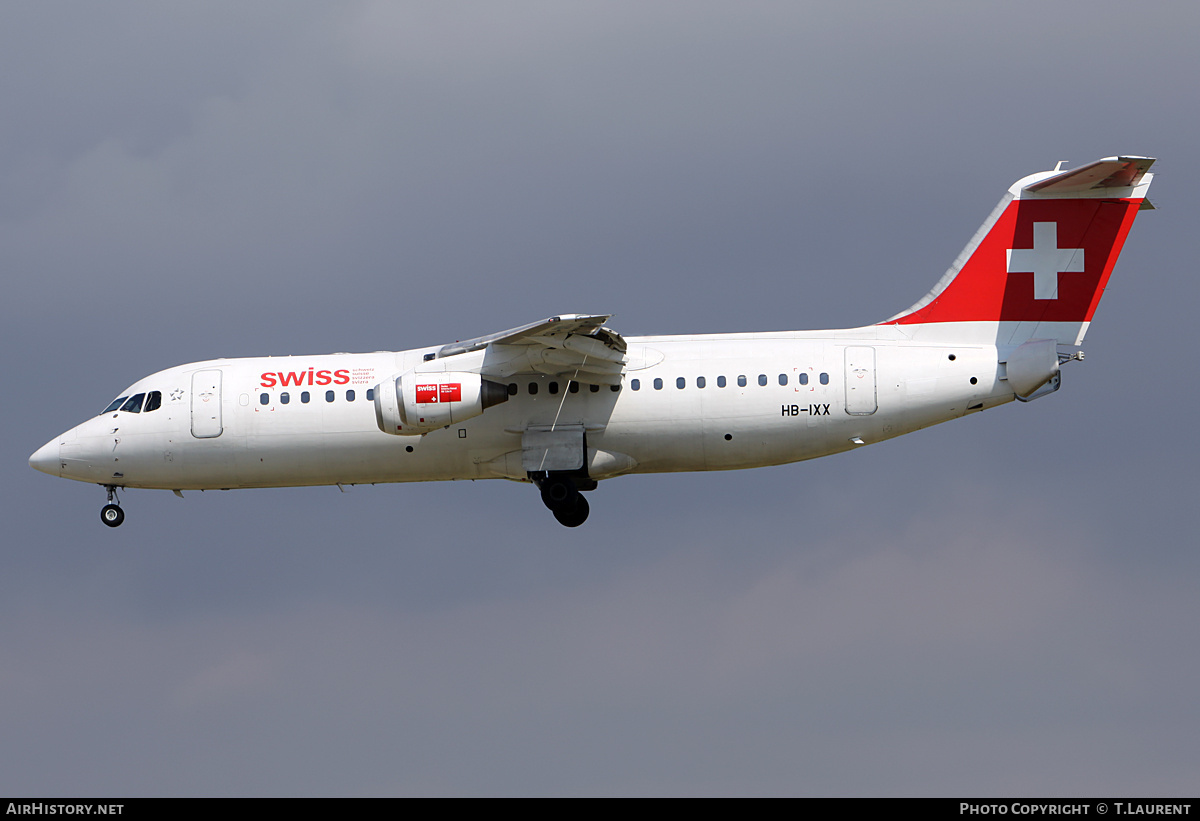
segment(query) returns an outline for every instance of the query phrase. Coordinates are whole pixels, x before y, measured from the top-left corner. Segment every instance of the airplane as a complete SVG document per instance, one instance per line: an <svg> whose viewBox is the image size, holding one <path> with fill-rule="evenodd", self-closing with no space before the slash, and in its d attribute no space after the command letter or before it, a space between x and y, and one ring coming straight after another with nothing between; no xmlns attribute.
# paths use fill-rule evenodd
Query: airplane
<svg viewBox="0 0 1200 821"><path fill-rule="evenodd" d="M47 474L101 485L107 492L101 522L115 528L125 520L116 491L131 488L197 490L501 478L534 484L558 523L577 528L589 515L588 493L602 480L634 473L741 469L795 462L843 452L1011 402L1030 402L1060 389L1062 364L1085 357L1079 349L1136 214L1149 208L1152 158L1117 155L1073 169L1035 173L1014 183L932 290L908 309L874 325L838 330L628 337L605 326L612 315L566 314L465 341L398 352L220 359L182 365L147 376L127 388L98 415L56 437L30 456L30 466Z"/></svg>

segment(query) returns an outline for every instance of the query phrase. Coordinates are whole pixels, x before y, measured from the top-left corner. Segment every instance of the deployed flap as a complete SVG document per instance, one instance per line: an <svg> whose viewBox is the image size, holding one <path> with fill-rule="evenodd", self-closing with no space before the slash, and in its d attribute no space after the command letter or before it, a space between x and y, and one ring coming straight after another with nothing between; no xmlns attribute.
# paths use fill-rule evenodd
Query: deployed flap
<svg viewBox="0 0 1200 821"><path fill-rule="evenodd" d="M576 315L553 317L505 331L443 346L435 355L439 358L482 349L491 344L508 344L513 345L538 344L541 338L563 338L571 334L595 336L602 332L612 337L611 347L623 353L626 347L623 338L602 326L612 315Z"/></svg>
<svg viewBox="0 0 1200 821"><path fill-rule="evenodd" d="M618 333L602 326L611 315L562 315L509 330L443 346L434 354L426 356L437 359L487 349L482 373L502 378L518 373L538 373L556 376L587 384L619 384L627 361L625 341Z"/></svg>
<svg viewBox="0 0 1200 821"><path fill-rule="evenodd" d="M525 431L522 438L522 468L528 472L555 471L574 471L582 467L584 462L585 445L583 425L560 426L550 428L530 428Z"/></svg>

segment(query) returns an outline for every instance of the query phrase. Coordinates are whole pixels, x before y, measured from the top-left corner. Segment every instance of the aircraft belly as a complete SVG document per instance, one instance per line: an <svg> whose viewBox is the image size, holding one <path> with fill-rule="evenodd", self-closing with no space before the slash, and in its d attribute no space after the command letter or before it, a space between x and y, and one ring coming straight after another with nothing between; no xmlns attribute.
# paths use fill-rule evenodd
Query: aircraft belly
<svg viewBox="0 0 1200 821"><path fill-rule="evenodd" d="M664 472L720 470L784 463L806 458L807 428L778 416L780 406L773 404L771 412L752 415L705 416L667 420L642 420L627 426L613 424L606 430L600 447L627 454L638 462L634 472Z"/></svg>
<svg viewBox="0 0 1200 821"><path fill-rule="evenodd" d="M702 428L693 420L652 420L633 426L611 426L605 431L602 439L589 438L589 446L595 441L597 446L612 452L626 454L637 462L634 472L704 471L706 462L702 445Z"/></svg>
<svg viewBox="0 0 1200 821"><path fill-rule="evenodd" d="M492 477L481 465L511 449L520 447L520 437L477 424L464 424L418 436L390 436L377 431L350 431L326 433L318 437L291 435L259 438L238 457L239 487L254 487L384 483L419 481L459 480Z"/></svg>

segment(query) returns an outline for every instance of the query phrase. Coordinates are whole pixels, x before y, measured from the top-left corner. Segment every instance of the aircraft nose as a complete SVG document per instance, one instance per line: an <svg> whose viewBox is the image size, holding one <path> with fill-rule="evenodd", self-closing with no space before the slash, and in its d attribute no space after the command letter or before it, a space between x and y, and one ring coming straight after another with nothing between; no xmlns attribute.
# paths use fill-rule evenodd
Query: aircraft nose
<svg viewBox="0 0 1200 821"><path fill-rule="evenodd" d="M55 476L60 475L61 464L59 459L60 451L60 445L59 438L55 438L34 452L29 459L30 466L39 471Z"/></svg>

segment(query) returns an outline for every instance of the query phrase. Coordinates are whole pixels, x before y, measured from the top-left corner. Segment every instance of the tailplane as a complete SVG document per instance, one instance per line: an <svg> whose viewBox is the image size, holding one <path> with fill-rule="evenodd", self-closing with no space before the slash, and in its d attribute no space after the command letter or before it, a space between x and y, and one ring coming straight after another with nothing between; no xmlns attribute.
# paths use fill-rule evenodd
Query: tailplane
<svg viewBox="0 0 1200 821"><path fill-rule="evenodd" d="M1072 170L1044 172L1028 176L1014 184L932 291L909 309L880 324L899 324L910 337L973 337L1005 347L1019 346L1030 340L1056 340L1057 345L1080 345L1138 211L1153 208L1145 197L1153 176L1148 170L1156 160L1147 157L1123 156L1106 158Z"/></svg>

